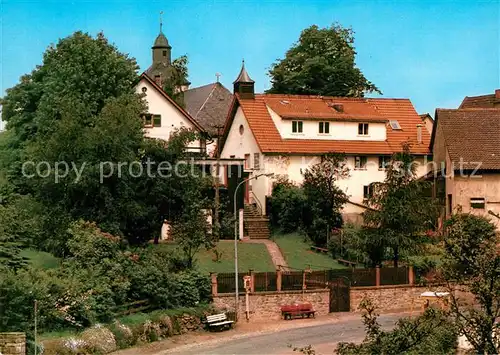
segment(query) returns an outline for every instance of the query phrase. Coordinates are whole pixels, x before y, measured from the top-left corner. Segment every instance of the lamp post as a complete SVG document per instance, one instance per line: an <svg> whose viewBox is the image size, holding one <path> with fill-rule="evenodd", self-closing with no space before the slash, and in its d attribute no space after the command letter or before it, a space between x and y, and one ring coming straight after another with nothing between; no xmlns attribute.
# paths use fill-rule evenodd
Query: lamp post
<svg viewBox="0 0 500 355"><path fill-rule="evenodd" d="M239 183L235 189L234 196L234 215L235 219L234 226L234 253L235 275L235 321L239 317L237 316L238 308L238 297L239 293L238 282L238 254L237 249L238 229L237 206L237 193L240 186L245 183L251 180L257 179L262 176L270 177L274 175L274 173L263 173L243 180Z"/></svg>

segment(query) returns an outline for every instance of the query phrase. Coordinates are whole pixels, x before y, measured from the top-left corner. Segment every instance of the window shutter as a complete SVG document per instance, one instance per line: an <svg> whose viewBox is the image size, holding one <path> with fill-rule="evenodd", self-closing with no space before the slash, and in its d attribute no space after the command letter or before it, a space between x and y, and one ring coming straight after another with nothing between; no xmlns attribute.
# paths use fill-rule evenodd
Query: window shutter
<svg viewBox="0 0 500 355"><path fill-rule="evenodd" d="M153 118L153 126L156 127L161 127L161 115L154 115Z"/></svg>

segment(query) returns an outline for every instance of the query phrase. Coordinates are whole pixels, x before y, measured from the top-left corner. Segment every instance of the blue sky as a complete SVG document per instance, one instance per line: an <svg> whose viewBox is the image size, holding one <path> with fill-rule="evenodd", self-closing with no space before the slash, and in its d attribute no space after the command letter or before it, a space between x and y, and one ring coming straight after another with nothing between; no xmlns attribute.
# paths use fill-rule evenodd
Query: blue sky
<svg viewBox="0 0 500 355"><path fill-rule="evenodd" d="M282 58L291 44L297 40L301 30L313 24L324 27L337 22L356 31L357 63L367 78L376 84L383 92L385 97L406 97L411 99L418 112L434 112L436 107L456 108L465 96L493 93L494 89L499 88L500 1L323 1L309 0L267 1L172 1L120 1L92 0L82 1L0 0L1 12L1 94L16 83L21 75L30 71L41 62L43 52L48 45L78 30L95 34L101 30L122 51L136 58L142 71L149 66L151 58L150 48L159 30L159 12L164 11L164 31L173 48L173 58L186 53L189 58L190 81L196 86L215 81L215 72L222 73L221 81L230 89L244 57L250 75L256 82L256 91L262 91L270 87L266 71L275 59Z"/></svg>

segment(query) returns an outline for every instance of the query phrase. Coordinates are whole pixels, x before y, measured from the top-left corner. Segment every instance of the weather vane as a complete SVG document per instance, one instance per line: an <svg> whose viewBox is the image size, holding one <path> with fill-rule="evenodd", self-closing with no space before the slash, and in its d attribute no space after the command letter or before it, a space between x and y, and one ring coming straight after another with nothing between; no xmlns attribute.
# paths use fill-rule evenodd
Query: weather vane
<svg viewBox="0 0 500 355"><path fill-rule="evenodd" d="M162 32L162 19L163 11L160 11L160 32Z"/></svg>

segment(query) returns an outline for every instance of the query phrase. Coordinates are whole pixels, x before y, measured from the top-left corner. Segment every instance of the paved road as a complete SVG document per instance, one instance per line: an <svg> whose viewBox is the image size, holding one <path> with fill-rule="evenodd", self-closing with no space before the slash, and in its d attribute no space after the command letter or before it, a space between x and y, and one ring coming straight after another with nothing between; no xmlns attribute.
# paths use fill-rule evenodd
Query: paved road
<svg viewBox="0 0 500 355"><path fill-rule="evenodd" d="M300 347L312 345L317 354L332 354L338 342L351 341L361 341L364 337L364 327L359 317L358 319L348 319L342 322L285 330L269 334L253 336L213 343L205 344L200 344L170 350L157 354L181 354L186 355L209 354L292 354L297 355L301 353L293 352L289 345ZM383 315L379 317L379 321L383 328L390 329L402 315L392 314L390 315Z"/></svg>

